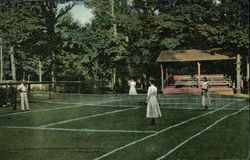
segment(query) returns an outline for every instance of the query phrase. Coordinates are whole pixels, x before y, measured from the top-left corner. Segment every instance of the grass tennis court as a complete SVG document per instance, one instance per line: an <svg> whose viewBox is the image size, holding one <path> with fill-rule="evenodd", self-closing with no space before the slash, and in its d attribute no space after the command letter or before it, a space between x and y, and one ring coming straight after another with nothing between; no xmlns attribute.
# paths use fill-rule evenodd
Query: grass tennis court
<svg viewBox="0 0 250 160"><path fill-rule="evenodd" d="M70 94L55 94L50 98L35 93L30 101L31 111L22 112L18 111L12 111L11 108L0 108L0 160L31 160L35 159L64 160L91 160L95 159L116 160L120 159L125 160L152 160L167 159L171 160L180 159L190 160L197 159L201 160L224 159L246 159L248 156L249 145L248 132L249 112L248 99L237 98L230 96L211 94L212 107L211 105L208 110L201 108L201 94L158 95L158 97L163 117L156 120L156 126L150 126L150 119L145 118L146 110L147 109L139 103L145 101L146 96L144 93L137 96L129 96L125 94L106 94L92 95Z"/></svg>

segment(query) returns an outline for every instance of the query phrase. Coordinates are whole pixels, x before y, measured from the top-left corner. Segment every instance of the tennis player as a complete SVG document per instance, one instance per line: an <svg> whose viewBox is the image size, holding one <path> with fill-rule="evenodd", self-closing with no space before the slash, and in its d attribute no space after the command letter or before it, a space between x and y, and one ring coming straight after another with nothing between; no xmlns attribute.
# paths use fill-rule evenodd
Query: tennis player
<svg viewBox="0 0 250 160"><path fill-rule="evenodd" d="M204 77L204 82L202 86L202 107L206 107L204 108L207 109L209 105L210 107L211 103L208 91L208 85L209 87L208 82L206 77Z"/></svg>
<svg viewBox="0 0 250 160"><path fill-rule="evenodd" d="M148 89L147 96L147 102L146 100L147 105L147 109L146 118L150 118L152 119L151 121L151 125L155 125L155 118L158 118L162 116L161 113L159 105L157 98L157 88L154 84L154 79L151 79L149 83L150 85Z"/></svg>
<svg viewBox="0 0 250 160"><path fill-rule="evenodd" d="M132 79L133 80L129 81L130 90L129 91L129 95L137 95L137 92L135 86L136 86L136 82Z"/></svg>
<svg viewBox="0 0 250 160"><path fill-rule="evenodd" d="M18 89L20 91L21 103L21 109L22 111L26 110L30 110L28 100L27 93L27 89L24 84L25 80L25 79L20 80L23 82L18 86L17 90Z"/></svg>

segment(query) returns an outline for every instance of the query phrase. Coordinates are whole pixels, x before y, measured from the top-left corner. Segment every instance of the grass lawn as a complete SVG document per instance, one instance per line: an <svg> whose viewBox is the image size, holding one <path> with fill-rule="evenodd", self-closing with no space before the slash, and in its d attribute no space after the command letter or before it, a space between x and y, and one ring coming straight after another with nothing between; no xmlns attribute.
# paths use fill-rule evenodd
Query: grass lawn
<svg viewBox="0 0 250 160"><path fill-rule="evenodd" d="M10 107L0 108L0 160L90 160L94 159L117 160L145 160L166 159L173 160L177 159L182 160L205 160L246 159L248 155L249 145L248 137L249 109L239 110L248 105L247 99L233 97L229 95L219 95L211 94L212 105L206 110L200 107L201 99L199 94L175 95L159 95L158 99L161 107L162 117L156 120L156 126L150 126L150 120L145 117L146 111L146 107L138 103L144 102L146 95L130 96L124 94L114 95L105 94L103 95L73 95L75 94L62 95L58 94L49 100L40 98L30 102L32 110L27 112L19 112L20 105L17 110L12 111Z"/></svg>

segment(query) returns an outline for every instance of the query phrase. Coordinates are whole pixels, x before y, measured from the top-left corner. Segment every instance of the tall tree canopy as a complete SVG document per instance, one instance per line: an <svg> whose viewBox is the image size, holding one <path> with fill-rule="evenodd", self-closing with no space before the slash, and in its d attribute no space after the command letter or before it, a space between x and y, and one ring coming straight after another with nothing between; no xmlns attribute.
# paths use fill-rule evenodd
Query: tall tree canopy
<svg viewBox="0 0 250 160"><path fill-rule="evenodd" d="M49 80L84 80L92 79L104 81L111 81L115 75L121 85L126 85L127 78L134 78L142 80L151 76L159 80L160 71L159 66L155 61L161 50L174 49L188 49L192 48L201 49L223 48L222 54L230 54L234 56L239 53L246 58L249 47L249 2L246 0L225 0L218 4L214 4L212 0L170 0L166 1L160 0L101 0L95 1L88 0L78 3L92 9L94 17L90 24L80 25L74 19L69 12L76 3L70 4L61 10L57 9L58 1L16 2L8 2L0 3L1 14L0 15L0 36L3 38L5 50L9 50L10 47L14 47L15 57L18 71L17 76L22 77L24 73L30 74L33 81L38 78L37 68L39 60L43 65L44 79ZM10 58L6 58L5 65L9 64ZM5 78L7 79L11 77L5 72Z"/></svg>

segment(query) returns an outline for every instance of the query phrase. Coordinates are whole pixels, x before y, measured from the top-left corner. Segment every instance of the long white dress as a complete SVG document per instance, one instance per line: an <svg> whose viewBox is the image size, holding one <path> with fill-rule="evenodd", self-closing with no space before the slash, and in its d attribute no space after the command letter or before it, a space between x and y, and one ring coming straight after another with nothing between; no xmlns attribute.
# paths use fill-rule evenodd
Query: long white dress
<svg viewBox="0 0 250 160"><path fill-rule="evenodd" d="M147 110L146 117L149 118L157 118L162 116L161 113L159 105L157 98L157 88L153 85L152 85L148 88L147 97Z"/></svg>
<svg viewBox="0 0 250 160"><path fill-rule="evenodd" d="M202 86L202 105L203 107L207 107L211 105L211 102L210 97L208 91L208 82L204 82Z"/></svg>
<svg viewBox="0 0 250 160"><path fill-rule="evenodd" d="M129 84L130 86L129 95L137 95L137 92L135 86L136 86L136 82L135 81L131 81Z"/></svg>

